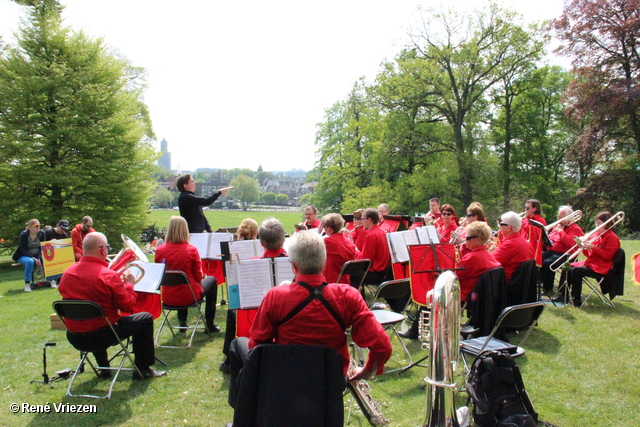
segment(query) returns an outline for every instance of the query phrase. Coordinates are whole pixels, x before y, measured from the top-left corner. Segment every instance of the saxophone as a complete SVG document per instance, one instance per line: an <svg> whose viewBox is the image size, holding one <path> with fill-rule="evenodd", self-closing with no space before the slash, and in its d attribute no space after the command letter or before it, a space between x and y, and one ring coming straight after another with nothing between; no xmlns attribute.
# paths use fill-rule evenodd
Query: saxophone
<svg viewBox="0 0 640 427"><path fill-rule="evenodd" d="M428 322L428 345L429 355L426 381L427 396L425 421L422 427L459 427L455 406L454 390L456 385L453 381L454 372L456 368L458 357L460 318L460 306L459 287L455 273L451 271L445 271L438 278L434 286L431 307L431 312Z"/></svg>
<svg viewBox="0 0 640 427"><path fill-rule="evenodd" d="M382 414L380 403L373 398L370 393L370 385L364 380L360 380L356 381L348 381L347 386L354 397L358 405L370 424L374 426L385 426L389 424L389 420ZM351 377L354 373L357 366L355 359L351 358L347 376Z"/></svg>

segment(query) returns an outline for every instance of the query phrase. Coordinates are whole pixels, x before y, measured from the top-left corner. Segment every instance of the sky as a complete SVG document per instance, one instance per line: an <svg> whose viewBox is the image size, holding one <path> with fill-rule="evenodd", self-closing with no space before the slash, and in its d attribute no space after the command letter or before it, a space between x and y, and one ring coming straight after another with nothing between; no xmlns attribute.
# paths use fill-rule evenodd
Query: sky
<svg viewBox="0 0 640 427"><path fill-rule="evenodd" d="M182 171L204 168L248 168L256 171L260 165L265 171L311 170L315 163L315 140L316 124L324 120L325 110L346 97L356 81L363 76L368 83L373 82L382 62L393 58L408 41L407 32L418 17L418 7L427 8L441 5L440 0L325 0L321 2L248 0L241 2L213 0L194 0L187 2L159 0L61 0L65 25L94 37L103 37L106 43L134 64L146 68L148 85L144 99L149 108L157 141L167 140L172 159L172 168ZM563 0L500 0L498 4L521 13L529 22L558 17L562 11ZM11 42L11 35L18 27L22 8L9 0L0 0L0 34L6 42ZM485 3L480 0L456 0L457 8L480 7Z"/></svg>

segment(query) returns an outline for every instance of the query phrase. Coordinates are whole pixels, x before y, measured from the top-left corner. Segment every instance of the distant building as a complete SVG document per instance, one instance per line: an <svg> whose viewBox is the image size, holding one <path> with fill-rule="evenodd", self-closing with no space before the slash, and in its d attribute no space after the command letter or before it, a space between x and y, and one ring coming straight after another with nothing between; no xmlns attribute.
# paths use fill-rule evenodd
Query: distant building
<svg viewBox="0 0 640 427"><path fill-rule="evenodd" d="M158 165L159 165L170 170L171 170L171 154L168 150L168 143L164 137L160 144L160 151L162 155L157 161Z"/></svg>

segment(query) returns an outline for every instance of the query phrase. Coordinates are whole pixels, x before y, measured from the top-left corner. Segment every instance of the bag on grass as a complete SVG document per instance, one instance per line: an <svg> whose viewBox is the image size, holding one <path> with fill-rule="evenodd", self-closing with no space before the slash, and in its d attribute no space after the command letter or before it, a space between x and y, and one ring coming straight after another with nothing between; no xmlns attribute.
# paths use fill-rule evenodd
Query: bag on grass
<svg viewBox="0 0 640 427"><path fill-rule="evenodd" d="M477 357L472 366L467 384L467 391L474 404L473 415L475 423L480 427L500 427L505 426L536 427L538 416L525 389L519 369L512 357L507 351L501 352L486 352Z"/></svg>

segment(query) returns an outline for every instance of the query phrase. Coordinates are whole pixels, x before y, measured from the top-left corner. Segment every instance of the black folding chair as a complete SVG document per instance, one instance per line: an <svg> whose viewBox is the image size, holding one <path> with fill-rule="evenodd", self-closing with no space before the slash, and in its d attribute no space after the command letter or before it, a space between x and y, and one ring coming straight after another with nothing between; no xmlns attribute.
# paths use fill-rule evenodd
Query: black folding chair
<svg viewBox="0 0 640 427"><path fill-rule="evenodd" d="M69 384L66 394L68 396L74 396L96 398L110 398L113 390L114 385L121 371L136 371L141 378L143 376L136 365L129 349L130 341L128 337L124 339L120 338L108 318L101 306L95 302L82 300L61 300L53 302L53 308L68 329L67 320L86 321L101 318L105 321L113 334L113 341L109 345L85 347L74 344L70 342L76 350L80 351L81 356L79 365L74 372ZM78 373L84 372L84 362L88 362L96 375L101 379L101 372L107 372L115 371L108 392L105 396L98 396L86 394L72 394L71 390ZM120 350L108 361L110 362L119 357L120 361L117 367L103 366L96 366L92 363L91 359L87 357L89 353L101 351L106 351L109 347L120 345ZM131 364L133 368L124 368L123 366L127 359Z"/></svg>
<svg viewBox="0 0 640 427"><path fill-rule="evenodd" d="M591 291L582 303L580 307L584 306L592 295L597 295L602 302L610 307L614 307L613 298L618 295L623 295L624 285L624 273L626 256L624 250L620 247L614 258L612 266L609 272L599 280L591 277L584 277L583 282ZM609 299L604 295L609 293Z"/></svg>
<svg viewBox="0 0 640 427"><path fill-rule="evenodd" d="M169 270L164 273L160 289L165 288L183 286L188 287L192 302L186 305L173 305L166 301L163 293L162 309L164 317L156 335L155 345L164 348L190 348L192 344L195 333L197 329L201 329L209 333L203 320L204 316L202 310L202 306L204 299L196 295L190 282L186 274L183 271ZM159 339L166 324L168 326L172 336L176 336L174 330L183 331L191 331L188 344L183 346L159 345ZM169 319L169 315L172 311L183 310L187 310L193 307L197 308L198 314L195 324L192 326L173 326Z"/></svg>
<svg viewBox="0 0 640 427"><path fill-rule="evenodd" d="M345 262L336 281L338 284L343 275L350 275L351 277L355 276L359 278L359 283L355 283L354 284L352 280L350 285L357 289L364 295L363 281L370 267L371 263L370 259L361 259L357 260L352 260Z"/></svg>

